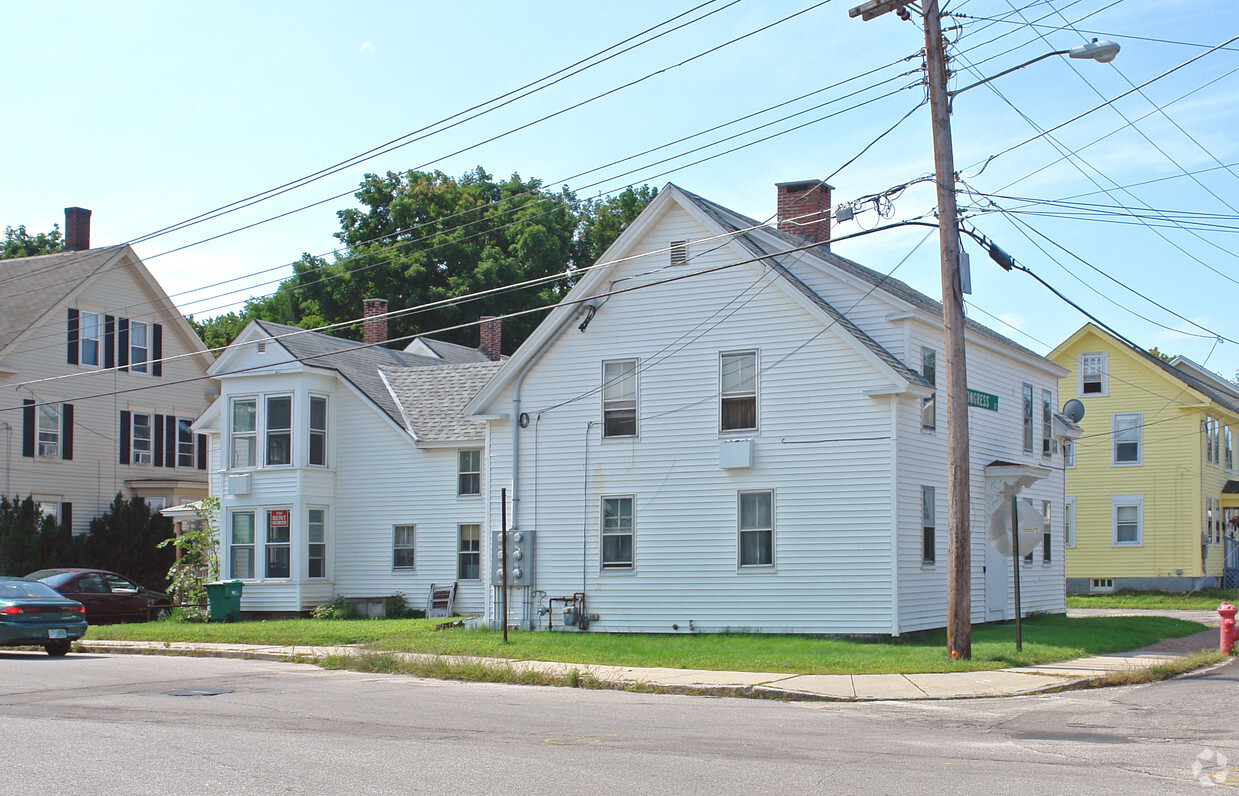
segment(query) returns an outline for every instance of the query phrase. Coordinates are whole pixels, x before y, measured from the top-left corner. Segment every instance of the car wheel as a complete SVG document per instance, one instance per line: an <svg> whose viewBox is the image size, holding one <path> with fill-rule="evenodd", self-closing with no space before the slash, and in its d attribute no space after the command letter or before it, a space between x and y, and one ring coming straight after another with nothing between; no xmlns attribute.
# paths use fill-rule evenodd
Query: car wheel
<svg viewBox="0 0 1239 796"><path fill-rule="evenodd" d="M152 606L150 610L150 621L164 621L168 619L169 615L169 608L166 606Z"/></svg>
<svg viewBox="0 0 1239 796"><path fill-rule="evenodd" d="M71 649L71 643L67 640L59 640L49 642L45 645L45 649L48 655L54 657L61 657L66 655Z"/></svg>

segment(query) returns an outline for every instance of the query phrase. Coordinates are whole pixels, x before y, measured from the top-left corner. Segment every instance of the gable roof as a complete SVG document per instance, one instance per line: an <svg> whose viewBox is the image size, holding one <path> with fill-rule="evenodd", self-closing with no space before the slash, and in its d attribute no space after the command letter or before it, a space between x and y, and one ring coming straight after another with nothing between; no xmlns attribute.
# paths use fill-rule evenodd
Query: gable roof
<svg viewBox="0 0 1239 796"><path fill-rule="evenodd" d="M1088 334L1112 341L1116 345L1131 352L1138 358L1195 391L1206 399L1239 416L1239 386L1228 387L1225 380L1184 357L1177 357L1171 362L1167 362L1152 353L1089 322L1083 326L1056 347L1050 355L1055 356Z"/></svg>
<svg viewBox="0 0 1239 796"><path fill-rule="evenodd" d="M370 345L288 325L255 319L252 323L272 337L296 359L311 367L334 371L355 387L401 427L405 427L404 417L378 371L382 368L396 368L443 365L440 360L374 345Z"/></svg>
<svg viewBox="0 0 1239 796"><path fill-rule="evenodd" d="M455 364L478 362L491 362L490 358L479 349L425 337L418 336L405 347L404 352L415 353L415 348L420 345L424 346L446 363Z"/></svg>
<svg viewBox="0 0 1239 796"><path fill-rule="evenodd" d="M0 352L47 312L69 296L88 278L124 256L128 245L0 260L0 278L6 285L4 307L0 317Z"/></svg>
<svg viewBox="0 0 1239 796"><path fill-rule="evenodd" d="M462 411L471 398L481 389L502 366L502 362L488 360L484 362L445 364L432 367L384 368L382 372L406 420L406 425L419 442L482 441L486 423L467 418Z"/></svg>

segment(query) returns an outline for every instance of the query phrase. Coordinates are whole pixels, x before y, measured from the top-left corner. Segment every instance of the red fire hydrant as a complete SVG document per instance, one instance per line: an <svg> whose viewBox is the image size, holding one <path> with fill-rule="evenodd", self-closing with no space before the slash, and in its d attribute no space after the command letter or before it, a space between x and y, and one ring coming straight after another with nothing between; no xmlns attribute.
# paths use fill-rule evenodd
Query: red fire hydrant
<svg viewBox="0 0 1239 796"><path fill-rule="evenodd" d="M1217 610L1221 618L1220 635L1220 650L1224 653L1229 654L1233 652L1239 633L1236 628L1236 606L1223 602Z"/></svg>

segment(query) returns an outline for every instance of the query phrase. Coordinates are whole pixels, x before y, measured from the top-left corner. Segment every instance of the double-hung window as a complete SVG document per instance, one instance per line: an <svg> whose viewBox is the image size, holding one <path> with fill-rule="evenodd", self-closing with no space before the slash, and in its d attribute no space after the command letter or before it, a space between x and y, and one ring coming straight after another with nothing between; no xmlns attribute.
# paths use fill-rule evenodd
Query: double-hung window
<svg viewBox="0 0 1239 796"><path fill-rule="evenodd" d="M327 438L327 398L320 396L309 396L309 416L308 463L312 466L326 466L327 462L326 452Z"/></svg>
<svg viewBox="0 0 1239 796"><path fill-rule="evenodd" d="M925 347L922 351L922 375L931 386L936 386L936 352L932 349ZM922 405L922 428L926 430L936 430L936 392L923 400Z"/></svg>
<svg viewBox="0 0 1239 796"><path fill-rule="evenodd" d="M232 403L231 446L232 456L230 465L234 468L251 468L257 465L257 446L256 399L234 399Z"/></svg>
<svg viewBox="0 0 1239 796"><path fill-rule="evenodd" d="M1022 387L1023 398L1022 409L1023 433L1023 450L1031 453L1034 449L1034 399L1033 387L1025 383Z"/></svg>
<svg viewBox="0 0 1239 796"><path fill-rule="evenodd" d="M1065 498L1064 509L1064 546L1070 548L1075 547L1076 543L1075 499L1074 495Z"/></svg>
<svg viewBox="0 0 1239 796"><path fill-rule="evenodd" d="M96 366L100 365L100 346L101 328L100 317L97 313L81 312L79 318L79 335L80 355L79 362L83 365Z"/></svg>
<svg viewBox="0 0 1239 796"><path fill-rule="evenodd" d="M460 450L458 454L458 496L464 496L481 495L481 450Z"/></svg>
<svg viewBox="0 0 1239 796"><path fill-rule="evenodd" d="M757 429L757 352L724 353L720 355L720 378L721 382L720 429L724 431L749 431Z"/></svg>
<svg viewBox="0 0 1239 796"><path fill-rule="evenodd" d="M152 430L152 417L148 414L135 412L131 416L131 440L132 462L136 464L151 464L153 447Z"/></svg>
<svg viewBox="0 0 1239 796"><path fill-rule="evenodd" d="M229 557L230 563L229 570L231 578L244 579L254 579L255 514L251 511L246 512L234 512L231 516L231 539L229 547Z"/></svg>
<svg viewBox="0 0 1239 796"><path fill-rule="evenodd" d="M1112 546L1140 546L1142 542L1143 495L1113 495L1112 500Z"/></svg>
<svg viewBox="0 0 1239 796"><path fill-rule="evenodd" d="M478 580L480 576L480 547L481 533L479 524L460 524L458 528L459 541L458 552L458 580Z"/></svg>
<svg viewBox="0 0 1239 796"><path fill-rule="evenodd" d="M1075 463L1076 447L1074 439L1063 439L1063 451L1064 467L1069 468L1075 468Z"/></svg>
<svg viewBox="0 0 1239 796"><path fill-rule="evenodd" d="M1041 394L1042 400L1042 431L1041 442L1043 456L1051 456L1052 450L1053 397L1050 390L1043 390Z"/></svg>
<svg viewBox="0 0 1239 796"><path fill-rule="evenodd" d="M196 459L195 436L192 429L192 420L187 418L177 418L177 467L192 468L196 465Z"/></svg>
<svg viewBox="0 0 1239 796"><path fill-rule="evenodd" d="M394 525L393 530L393 570L415 570L415 525Z"/></svg>
<svg viewBox="0 0 1239 796"><path fill-rule="evenodd" d="M325 578L326 545L325 510L310 508L307 513L307 578Z"/></svg>
<svg viewBox="0 0 1239 796"><path fill-rule="evenodd" d="M1051 501L1042 501L1042 512L1044 520L1043 529L1042 554L1042 563L1050 563L1052 560L1052 531L1051 508Z"/></svg>
<svg viewBox="0 0 1239 796"><path fill-rule="evenodd" d="M1106 370L1106 355L1102 353L1082 353L1079 358L1079 370L1080 378L1079 391L1081 395L1103 396L1107 395Z"/></svg>
<svg viewBox="0 0 1239 796"><path fill-rule="evenodd" d="M773 565L773 491L741 491L738 496L738 509L739 563L741 567L768 567Z"/></svg>
<svg viewBox="0 0 1239 796"><path fill-rule="evenodd" d="M1112 415L1112 437L1113 443L1112 464L1120 465L1141 464L1141 447L1142 415L1138 413L1123 413Z"/></svg>
<svg viewBox="0 0 1239 796"><path fill-rule="evenodd" d="M1216 464L1215 445L1214 419L1210 416L1206 416L1204 425L1206 449L1206 463L1211 465Z"/></svg>
<svg viewBox="0 0 1239 796"><path fill-rule="evenodd" d="M602 521L601 526L601 565L604 570L615 569L633 569L634 530L633 499L630 495L619 497L602 497L601 502Z"/></svg>
<svg viewBox="0 0 1239 796"><path fill-rule="evenodd" d="M1224 451L1223 455L1225 471L1233 471L1234 467L1233 446L1232 432L1230 426L1228 425L1223 428L1223 437Z"/></svg>
<svg viewBox="0 0 1239 796"><path fill-rule="evenodd" d="M266 398L265 407L266 464L270 466L275 465L286 465L291 463L291 444L292 400L291 396L271 396Z"/></svg>
<svg viewBox="0 0 1239 796"><path fill-rule="evenodd" d="M37 454L41 457L58 458L60 454L61 421L61 408L57 405L44 403L38 406L37 415Z"/></svg>
<svg viewBox="0 0 1239 796"><path fill-rule="evenodd" d="M291 574L290 543L290 524L291 512L287 509L267 510L266 557L266 578L289 578Z"/></svg>
<svg viewBox="0 0 1239 796"><path fill-rule="evenodd" d="M922 502L922 564L933 564L936 560L935 540L936 530L935 487L922 486L921 490Z"/></svg>
<svg viewBox="0 0 1239 796"><path fill-rule="evenodd" d="M149 356L148 333L149 326L145 323L131 320L129 327L129 335L130 357L129 368L131 372L147 373L148 369L147 363Z"/></svg>
<svg viewBox="0 0 1239 796"><path fill-rule="evenodd" d="M637 360L604 361L602 376L603 418L602 422L604 438L637 436L637 409L638 403Z"/></svg>

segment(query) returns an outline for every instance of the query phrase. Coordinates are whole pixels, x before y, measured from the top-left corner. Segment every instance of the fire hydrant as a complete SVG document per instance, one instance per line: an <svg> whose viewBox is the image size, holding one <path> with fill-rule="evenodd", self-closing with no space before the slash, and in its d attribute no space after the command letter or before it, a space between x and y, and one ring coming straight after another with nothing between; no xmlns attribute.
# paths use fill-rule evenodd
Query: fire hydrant
<svg viewBox="0 0 1239 796"><path fill-rule="evenodd" d="M1220 635L1220 650L1224 653L1229 654L1233 652L1239 633L1236 628L1236 606L1223 602L1217 610L1221 618Z"/></svg>

